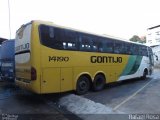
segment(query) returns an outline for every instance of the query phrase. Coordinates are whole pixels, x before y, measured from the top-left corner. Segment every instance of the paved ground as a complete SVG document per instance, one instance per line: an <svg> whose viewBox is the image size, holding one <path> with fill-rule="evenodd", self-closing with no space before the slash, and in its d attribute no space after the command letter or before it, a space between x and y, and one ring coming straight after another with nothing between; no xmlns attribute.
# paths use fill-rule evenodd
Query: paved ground
<svg viewBox="0 0 160 120"><path fill-rule="evenodd" d="M97 102L101 103L110 107L114 109L114 110L118 110L117 109L126 113L160 113L160 106L157 105L159 104L158 100L160 100L160 96L159 92L160 86L160 80L158 79L149 79L145 81L142 80L128 81L120 83L117 85L115 85L108 87L104 90L100 92L92 93L85 95L83 96L96 102ZM158 107L155 107L156 106ZM156 108L158 109L155 109Z"/></svg>
<svg viewBox="0 0 160 120"><path fill-rule="evenodd" d="M82 119L86 120L109 119L117 119L122 120L131 118L135 114L140 114L144 115L145 114L149 115L154 114L160 114L160 107L159 103L160 99L160 92L159 94L160 86L160 69L156 69L154 73L151 77L146 80L135 79L116 83L107 85L105 89L99 92L92 92L92 91L85 95L79 96L75 95L73 92L61 94L38 95L30 93L26 91L17 88L12 85L7 85L3 82L0 82L0 113L4 117L8 114L14 115L18 115L18 117L22 119L26 119L29 117L46 120L54 119L59 120L77 119L78 120ZM160 116L151 116L155 119L160 119ZM140 116L144 119L148 119L146 117Z"/></svg>
<svg viewBox="0 0 160 120"><path fill-rule="evenodd" d="M145 80L137 79L129 80L112 84L107 85L105 89L99 92L89 92L88 94L81 96L84 100L85 101L90 101L90 102L86 104L90 104L92 100L93 103L91 109L88 108L88 105L84 105L80 100L72 95L68 96L66 96L64 100L64 96L61 100L66 101L70 101L67 103L61 105L63 105L69 110L76 114L80 117L87 120L91 119L93 120L100 119L104 119L104 120L108 117L116 120L117 118L122 120L127 119L129 119L129 116L133 114L140 114L145 115L160 114L160 105L159 107L160 95L159 91L160 89L160 69L156 69L153 75ZM81 107L80 105L78 109L72 106L77 106L76 101L75 103L70 99L74 99L81 103ZM156 116L148 116L156 119L160 119L160 115ZM80 115L76 112L74 111L78 111L83 113L85 115ZM99 111L103 111L102 112L103 115L99 114L98 110ZM101 106L104 108L103 110L98 107ZM145 117L144 117L140 116L144 119L150 119ZM88 115L88 113L93 113L92 115ZM107 116L106 117L107 111L109 116ZM92 111L94 112L88 112L88 110ZM68 103L71 102L73 102L72 104ZM94 114L98 113L98 115ZM103 107L106 106L106 108ZM87 115L85 113L86 111ZM95 109L97 110L92 110Z"/></svg>
<svg viewBox="0 0 160 120"><path fill-rule="evenodd" d="M18 116L18 119L21 120L27 120L31 119L40 120L66 120L73 119L78 120L79 118L70 113L66 111L65 112L60 109L55 103L57 98L61 95L57 94L45 95L37 95L20 89L16 87L12 84L9 84L4 82L0 82L0 120L6 118L6 120L7 120L7 117L12 118L13 116L13 118ZM9 118L8 120L10 120Z"/></svg>

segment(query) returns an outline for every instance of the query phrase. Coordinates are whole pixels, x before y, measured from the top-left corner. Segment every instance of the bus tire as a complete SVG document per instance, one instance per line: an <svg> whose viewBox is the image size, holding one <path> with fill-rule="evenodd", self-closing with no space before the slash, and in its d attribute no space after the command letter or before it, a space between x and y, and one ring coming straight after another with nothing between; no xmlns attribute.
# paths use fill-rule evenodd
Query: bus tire
<svg viewBox="0 0 160 120"><path fill-rule="evenodd" d="M142 79L145 80L147 76L148 72L146 68L143 73Z"/></svg>
<svg viewBox="0 0 160 120"><path fill-rule="evenodd" d="M99 74L95 76L93 83L93 90L95 91L99 91L103 89L106 83L106 81L104 75L100 74Z"/></svg>
<svg viewBox="0 0 160 120"><path fill-rule="evenodd" d="M81 95L82 95L88 92L90 88L90 81L88 77L83 75L84 76L80 76L77 82L76 89L76 94Z"/></svg>

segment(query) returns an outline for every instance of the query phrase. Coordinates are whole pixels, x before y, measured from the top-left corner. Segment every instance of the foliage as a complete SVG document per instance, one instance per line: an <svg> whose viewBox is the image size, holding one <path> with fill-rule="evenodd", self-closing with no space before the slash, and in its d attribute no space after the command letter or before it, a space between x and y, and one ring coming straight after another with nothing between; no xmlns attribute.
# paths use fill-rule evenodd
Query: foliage
<svg viewBox="0 0 160 120"><path fill-rule="evenodd" d="M129 39L129 40L133 42L146 43L146 37L144 37L140 38L139 36L135 35L133 35L133 37Z"/></svg>

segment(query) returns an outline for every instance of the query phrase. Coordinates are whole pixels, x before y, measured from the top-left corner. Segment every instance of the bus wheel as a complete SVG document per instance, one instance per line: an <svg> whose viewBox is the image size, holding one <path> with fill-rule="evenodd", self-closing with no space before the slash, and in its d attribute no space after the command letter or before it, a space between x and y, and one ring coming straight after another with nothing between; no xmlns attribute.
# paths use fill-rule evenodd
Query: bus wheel
<svg viewBox="0 0 160 120"><path fill-rule="evenodd" d="M90 88L90 82L88 77L86 76L82 76L78 79L76 87L76 92L79 96L80 95L84 94L88 92Z"/></svg>
<svg viewBox="0 0 160 120"><path fill-rule="evenodd" d="M145 69L143 73L142 79L145 80L148 73L149 72Z"/></svg>
<svg viewBox="0 0 160 120"><path fill-rule="evenodd" d="M97 77L94 78L93 85L93 90L95 91L99 91L103 89L106 83L105 77L103 75L99 74L95 76Z"/></svg>

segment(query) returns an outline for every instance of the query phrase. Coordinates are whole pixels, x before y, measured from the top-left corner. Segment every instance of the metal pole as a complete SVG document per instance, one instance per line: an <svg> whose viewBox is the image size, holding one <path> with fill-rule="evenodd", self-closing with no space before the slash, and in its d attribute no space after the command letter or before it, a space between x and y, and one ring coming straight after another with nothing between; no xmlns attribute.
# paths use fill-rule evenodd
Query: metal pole
<svg viewBox="0 0 160 120"><path fill-rule="evenodd" d="M9 37L11 40L11 24L10 21L11 23L10 10L10 1L8 0L8 9L9 21Z"/></svg>

